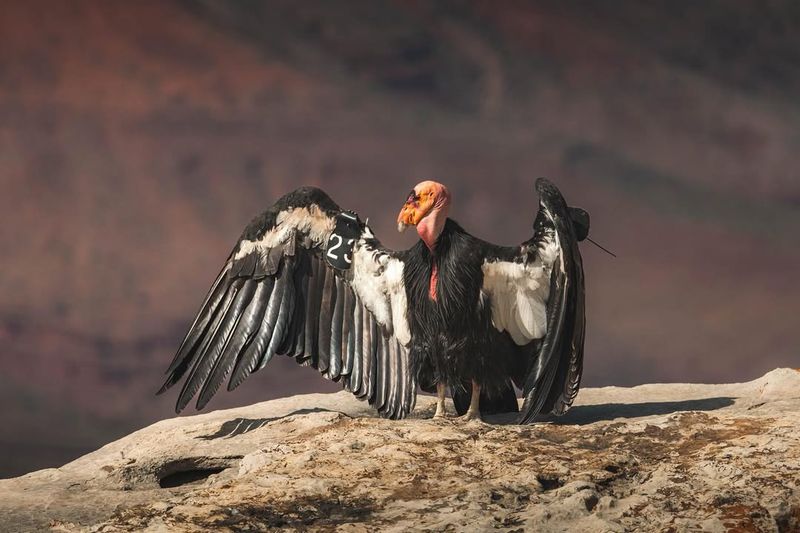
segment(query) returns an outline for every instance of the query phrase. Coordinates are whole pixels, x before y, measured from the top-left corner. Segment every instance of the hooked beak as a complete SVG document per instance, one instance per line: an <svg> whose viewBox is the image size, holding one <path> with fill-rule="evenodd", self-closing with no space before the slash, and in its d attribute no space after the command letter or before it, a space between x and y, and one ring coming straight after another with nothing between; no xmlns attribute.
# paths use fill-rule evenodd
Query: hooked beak
<svg viewBox="0 0 800 533"><path fill-rule="evenodd" d="M402 232L409 226L415 225L418 221L416 216L417 212L417 207L413 201L407 201L403 206L397 218L397 226L398 232Z"/></svg>

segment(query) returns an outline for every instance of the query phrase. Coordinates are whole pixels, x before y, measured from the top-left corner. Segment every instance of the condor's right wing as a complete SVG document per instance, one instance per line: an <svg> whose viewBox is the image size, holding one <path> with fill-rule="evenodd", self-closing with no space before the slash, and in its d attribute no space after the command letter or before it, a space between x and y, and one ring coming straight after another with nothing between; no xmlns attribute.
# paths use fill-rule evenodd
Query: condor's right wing
<svg viewBox="0 0 800 533"><path fill-rule="evenodd" d="M410 336L407 320L402 260L379 243L365 224L345 213L320 189L307 187L285 196L248 226L217 277L167 371L168 376L159 394L185 378L175 407L179 413L199 391L196 407L201 410L227 378L229 391L235 388L254 372L264 367L277 353L293 357L298 363L316 368L325 378L340 382L358 398L366 400L383 416L402 419L415 407L416 378L412 375L408 351Z"/></svg>

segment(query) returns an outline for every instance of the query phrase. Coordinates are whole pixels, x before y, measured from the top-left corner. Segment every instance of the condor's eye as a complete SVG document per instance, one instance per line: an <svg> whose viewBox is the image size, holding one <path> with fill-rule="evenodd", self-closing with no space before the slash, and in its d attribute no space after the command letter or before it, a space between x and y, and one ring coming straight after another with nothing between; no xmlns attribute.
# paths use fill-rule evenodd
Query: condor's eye
<svg viewBox="0 0 800 533"><path fill-rule="evenodd" d="M419 196L412 190L409 194L408 199L407 197L406 203L417 203L419 199Z"/></svg>

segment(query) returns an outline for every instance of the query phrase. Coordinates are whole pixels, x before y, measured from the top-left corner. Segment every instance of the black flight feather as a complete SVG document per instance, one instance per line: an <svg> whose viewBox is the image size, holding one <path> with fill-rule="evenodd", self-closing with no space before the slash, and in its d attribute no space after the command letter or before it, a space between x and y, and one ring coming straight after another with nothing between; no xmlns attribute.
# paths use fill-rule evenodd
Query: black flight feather
<svg viewBox="0 0 800 533"><path fill-rule="evenodd" d="M352 341L353 361L349 381L350 390L359 398L363 398L363 371L364 367L363 356L363 306L357 298L354 303L354 308L352 330L353 343Z"/></svg>
<svg viewBox="0 0 800 533"><path fill-rule="evenodd" d="M272 284L269 299L266 305L258 331L253 338L247 345L243 354L238 358L227 386L228 391L232 391L242 383L256 368L272 337L274 324L279 309L285 282L285 278L266 278Z"/></svg>
<svg viewBox="0 0 800 533"><path fill-rule="evenodd" d="M309 281L309 289L308 298L306 303L305 332L305 338L304 342L306 357L310 358L311 366L318 369L319 351L318 353L319 323L319 318L323 287L324 285L324 274L325 268L320 261L315 259L312 263L311 279Z"/></svg>
<svg viewBox="0 0 800 533"><path fill-rule="evenodd" d="M339 380L342 368L342 331L344 318L343 313L343 309L346 297L345 292L346 288L344 282L340 277L336 276L335 281L336 296L331 319L331 332L329 346L330 360L329 358L328 378L336 383Z"/></svg>
<svg viewBox="0 0 800 533"><path fill-rule="evenodd" d="M206 331L216 309L226 293L229 286L230 280L228 273L228 266L226 265L216 278L187 334L182 342L166 372L168 374L174 371L198 345ZM176 379L180 379L179 375Z"/></svg>
<svg viewBox="0 0 800 533"><path fill-rule="evenodd" d="M324 281L322 288L318 327L318 370L327 377L327 373L329 366L330 358L331 335L333 308L335 306L336 298L335 282L333 272L326 268L323 268L320 275L323 276Z"/></svg>
<svg viewBox="0 0 800 533"><path fill-rule="evenodd" d="M342 365L341 374L346 377L345 383L349 385L349 377L352 371L354 356L353 329L355 305L355 300L353 292L349 286L345 284L344 291L344 300L342 310L341 357L342 355Z"/></svg>
<svg viewBox="0 0 800 533"><path fill-rule="evenodd" d="M276 353L278 348L283 342L288 329L289 329L289 323L293 315L294 307L294 282L290 273L292 268L289 266L292 262L291 258L287 258L287 273L281 277L286 277L283 289L279 310L273 328L273 333L268 346L259 363L256 370L263 368L271 359Z"/></svg>
<svg viewBox="0 0 800 533"><path fill-rule="evenodd" d="M294 357L297 363L306 366L308 359L308 354L305 347L307 306L308 302L311 278L311 260L306 253L298 257L298 263L296 267L296 271L295 318L296 322L293 325L294 332L292 333L295 337L294 345L290 355Z"/></svg>
<svg viewBox="0 0 800 533"><path fill-rule="evenodd" d="M247 279L237 295L232 305L218 331L217 335L204 354L200 355L201 361L191 380L205 388L209 383L209 379L214 370L219 364L224 354L233 341L234 345L239 340L233 336L240 324L241 320L255 293L257 282L251 279Z"/></svg>
<svg viewBox="0 0 800 533"><path fill-rule="evenodd" d="M199 387L201 382L196 376L199 368L204 366L204 357L208 349L217 337L220 330L224 331L226 319L230 318L228 313L240 289L244 282L242 279L236 279L229 287L223 300L218 307L211 324L208 330L204 336L200 346L193 356L194 360L190 374L185 381L176 404L176 412L180 412L188 403Z"/></svg>
<svg viewBox="0 0 800 533"><path fill-rule="evenodd" d="M231 340L200 392L197 404L197 409L202 409L214 395L233 367L237 360L259 329L268 302L271 284L263 280L256 282L257 286L255 292L236 329L231 336Z"/></svg>

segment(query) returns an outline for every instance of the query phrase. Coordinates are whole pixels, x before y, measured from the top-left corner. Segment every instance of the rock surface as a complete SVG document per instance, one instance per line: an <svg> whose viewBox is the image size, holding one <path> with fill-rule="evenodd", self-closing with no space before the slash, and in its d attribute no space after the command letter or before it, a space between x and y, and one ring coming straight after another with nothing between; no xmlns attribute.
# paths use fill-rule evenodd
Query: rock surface
<svg viewBox="0 0 800 533"><path fill-rule="evenodd" d="M0 482L0 531L170 531L295 529L359 531L380 530L631 531L800 531L800 372L780 368L750 383L718 385L662 384L582 390L575 407L565 416L548 423L519 427L496 417L487 423L429 419L433 411L432 398L420 396L414 418L401 421L382 420L347 393L301 395L240 408L166 420L136 432L60 468L44 470Z"/></svg>

